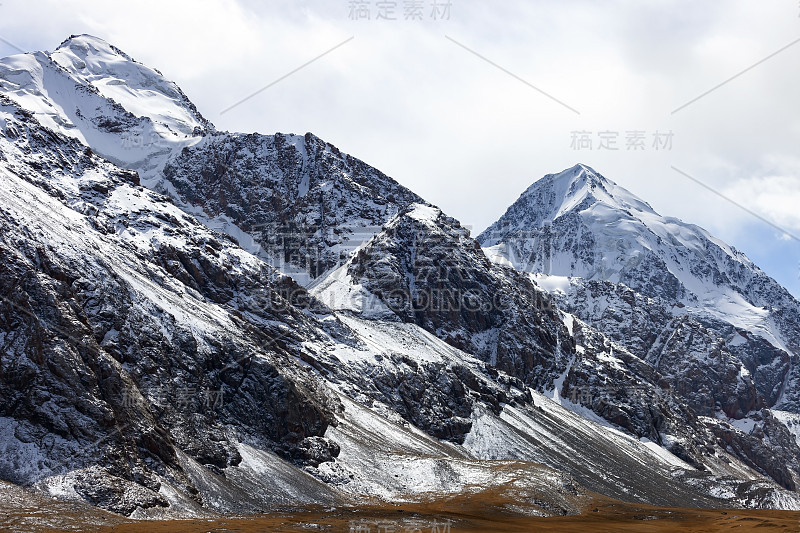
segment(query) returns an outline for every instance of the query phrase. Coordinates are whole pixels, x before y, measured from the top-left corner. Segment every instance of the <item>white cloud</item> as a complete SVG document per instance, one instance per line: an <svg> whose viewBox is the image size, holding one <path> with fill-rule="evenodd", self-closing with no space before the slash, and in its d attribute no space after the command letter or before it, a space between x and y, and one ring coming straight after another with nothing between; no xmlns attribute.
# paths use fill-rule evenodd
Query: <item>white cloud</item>
<svg viewBox="0 0 800 533"><path fill-rule="evenodd" d="M724 192L732 199L764 217L779 227L793 233L800 232L800 181L800 174L791 176L759 176L741 180L736 182Z"/></svg>
<svg viewBox="0 0 800 533"><path fill-rule="evenodd" d="M672 164L714 187L740 197L775 221L798 228L790 203L796 198L798 167L774 168L771 162L794 158L800 138L798 43L673 115L673 110L798 38L800 7L793 1L756 3L746 0L724 2L611 0L607 2L577 0L572 2L452 0L450 21L430 21L428 0L423 21L402 21L403 0L398 0L398 21L350 21L348 0L272 0L268 2L226 0L109 2L98 0L4 0L0 8L0 36L28 49L51 49L71 33L94 33L174 79L219 128L237 131L314 133L374 165L468 224L480 230L498 217L533 180L581 161L643 197L662 213L700 224L734 244L748 241L754 227L763 223L670 170ZM570 131L618 131L622 140L627 130L674 131L673 150L617 151L576 151L570 148ZM351 36L355 39L228 113L219 112ZM446 34L581 112L575 114L447 40ZM0 52L14 51L0 43Z"/></svg>

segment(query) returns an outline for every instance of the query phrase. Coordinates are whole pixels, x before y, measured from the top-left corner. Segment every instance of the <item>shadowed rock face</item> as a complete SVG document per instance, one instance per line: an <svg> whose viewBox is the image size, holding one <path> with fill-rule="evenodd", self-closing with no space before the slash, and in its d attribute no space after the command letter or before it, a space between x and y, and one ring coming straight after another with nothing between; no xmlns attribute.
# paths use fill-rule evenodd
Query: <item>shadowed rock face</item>
<svg viewBox="0 0 800 533"><path fill-rule="evenodd" d="M728 326L711 329L690 316L672 316L661 302L643 296L620 284L574 280L568 291L555 296L559 304L579 316L586 316L598 330L576 324L573 331L579 352L565 379L562 396L591 409L596 414L633 434L662 444L683 460L701 470L713 459L715 447L727 448L751 466L790 490L794 490L800 471L799 455L792 437L787 441L780 437L788 428L762 407L768 404L751 377L749 367L764 372L785 363L781 356L770 362L763 358L759 367L755 361L745 364L736 355L774 354L776 352L757 348L767 343L761 339ZM746 419L753 427L745 432L714 420L719 414L732 419ZM735 346L728 345L719 331L740 335L742 342ZM664 434L678 437L671 443L663 440ZM609 336L599 335L598 329Z"/></svg>
<svg viewBox="0 0 800 533"><path fill-rule="evenodd" d="M712 426L713 432L720 443L732 448L737 456L744 458L746 462L758 470L765 473L782 486L790 490L796 490L798 477L800 470L800 450L793 435L791 435L784 424L780 423L768 409L764 409L754 417L760 424L755 426L748 436L743 437L731 429L720 425Z"/></svg>
<svg viewBox="0 0 800 533"><path fill-rule="evenodd" d="M130 512L136 507L167 506L158 493L160 484L146 463L159 464L160 470L180 484L189 485L178 465L170 437L164 427L156 423L152 413L141 405L126 405L122 398L122 390L136 391L134 383L118 362L98 346L85 315L75 301L75 295L63 279L63 272L56 268L38 274L15 250L0 245L4 259L0 272L0 294L7 295L1 305L5 336L10 342L0 361L0 395L5 399L0 416L13 421L13 437L23 446L51 446L42 462L35 466L21 464L3 472L3 477L18 483L30 483L31 467L46 475L70 471L77 465L103 464L75 486L76 490L92 503L117 512ZM123 497L121 493L135 487L138 494Z"/></svg>
<svg viewBox="0 0 800 533"><path fill-rule="evenodd" d="M334 404L316 392L318 385L283 361L279 370L276 361L284 357L279 349L268 346L269 336L244 325L247 338L234 333L198 336L152 308L143 307L131 295L131 287L100 264L65 261L55 250L30 249L31 257L6 244L17 233L3 220L2 264L0 268L0 321L4 335L4 348L0 364L0 396L4 399L0 416L12 419L14 436L19 442L49 449L47 458L38 466L43 474L56 474L99 464L76 490L93 503L117 512L130 513L136 506L165 505L154 472L196 494L175 458L178 448L203 465L223 469L242 460L231 441L231 431L260 441L286 457L304 464L321 460L308 444L323 436L333 417ZM154 493L121 494L118 479L143 486ZM23 484L31 481L22 464L19 470L4 471L3 477Z"/></svg>
<svg viewBox="0 0 800 533"><path fill-rule="evenodd" d="M596 281L575 280L570 286L569 293L554 296L561 306L584 319L608 335L616 342L646 359L670 386L674 393L684 399L699 415L712 416L720 410L730 417L738 419L768 404L758 382L774 401L776 397L774 380L785 375L789 368L785 366L782 372L773 372L787 364L785 351L761 349L761 356L757 348L759 344L771 346L762 339L741 331L742 345L729 345L725 340L737 335L737 330L728 324L706 318L706 325L702 324L703 317L672 314L674 308L657 299L647 297L622 284ZM751 368L761 378L757 382L752 378ZM773 361L766 358L782 354Z"/></svg>
<svg viewBox="0 0 800 533"><path fill-rule="evenodd" d="M750 376L742 370L741 362L732 355L722 339L690 317L680 317L670 324L671 334L654 346L650 354L657 370L665 375L675 393L686 399L687 403L699 414L712 417L720 409L730 418L740 419L750 412L764 407L764 399L759 394Z"/></svg>
<svg viewBox="0 0 800 533"><path fill-rule="evenodd" d="M265 254L278 264L297 268L314 278L347 259L349 251L378 231L380 227L401 209L422 199L384 174L309 133L304 136L215 133L196 146L185 149L165 166L164 175L188 204L201 207L209 217L225 215L241 228L253 235Z"/></svg>
<svg viewBox="0 0 800 533"><path fill-rule="evenodd" d="M525 276L509 269L498 268L488 261L478 245L458 223L435 209L417 205L388 224L385 230L359 251L347 269L352 278L378 297L404 321L415 323L438 336L453 346L475 355L531 386L542 389L550 386L575 351L572 339L547 296L536 288ZM430 219L420 219L421 212L432 213Z"/></svg>

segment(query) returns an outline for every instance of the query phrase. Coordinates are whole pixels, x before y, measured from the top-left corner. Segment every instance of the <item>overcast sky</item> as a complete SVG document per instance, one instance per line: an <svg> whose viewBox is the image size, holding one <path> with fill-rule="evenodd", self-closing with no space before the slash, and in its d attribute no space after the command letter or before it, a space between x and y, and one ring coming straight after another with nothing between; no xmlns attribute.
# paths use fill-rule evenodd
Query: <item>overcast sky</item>
<svg viewBox="0 0 800 533"><path fill-rule="evenodd" d="M0 57L16 53L15 46L28 50L51 50L71 34L88 33L101 37L178 83L206 117L220 129L247 132L314 133L385 172L478 232L497 219L531 182L582 161L649 202L658 212L700 225L741 250L794 293L800 296L800 242L777 228L800 237L800 5L797 0L745 1L630 1L326 0L69 1L1 0L0 19ZM673 166L745 208L738 207L677 172ZM264 91L224 113L229 107L270 84Z"/></svg>

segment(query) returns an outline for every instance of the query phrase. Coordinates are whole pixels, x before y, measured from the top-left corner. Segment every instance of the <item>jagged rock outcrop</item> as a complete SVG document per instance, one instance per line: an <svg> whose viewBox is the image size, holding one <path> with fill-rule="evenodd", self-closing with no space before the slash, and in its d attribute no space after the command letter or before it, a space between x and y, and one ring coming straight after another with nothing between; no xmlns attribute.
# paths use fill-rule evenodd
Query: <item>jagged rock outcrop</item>
<svg viewBox="0 0 800 533"><path fill-rule="evenodd" d="M202 209L209 218L227 217L255 238L263 256L279 267L299 269L295 276L306 274L313 278L346 261L351 251L379 231L380 227L405 206L422 199L375 169L309 133L304 136L277 134L273 135L216 133L183 150L165 165L164 176L184 202Z"/></svg>
<svg viewBox="0 0 800 533"><path fill-rule="evenodd" d="M358 251L346 268L354 283L359 284L377 297L404 321L417 324L459 349L476 355L496 368L521 379L528 385L540 389L548 388L565 367L575 349L569 333L547 295L519 273L492 265L458 222L444 215L436 208L416 204L388 223L383 231Z"/></svg>

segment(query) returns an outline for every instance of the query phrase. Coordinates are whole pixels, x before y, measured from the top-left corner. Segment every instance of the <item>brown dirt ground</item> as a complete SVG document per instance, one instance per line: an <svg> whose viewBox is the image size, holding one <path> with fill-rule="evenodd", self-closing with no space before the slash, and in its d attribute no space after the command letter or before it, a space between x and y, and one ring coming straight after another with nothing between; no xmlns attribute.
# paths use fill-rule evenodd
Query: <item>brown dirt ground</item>
<svg viewBox="0 0 800 533"><path fill-rule="evenodd" d="M474 533L481 532L504 533L540 532L706 532L725 531L754 532L777 531L794 532L800 530L800 512L677 509L655 508L622 504L599 504L597 513L590 510L578 516L539 518L512 516L503 513L491 516L433 508L362 509L356 512L311 513L238 519L131 523L97 530L125 533L233 533L321 531L371 533Z"/></svg>
<svg viewBox="0 0 800 533"><path fill-rule="evenodd" d="M341 508L334 510L313 509L256 516L192 520L154 521L127 521L123 519L115 525L74 527L80 516L64 517L72 526L67 530L100 533L240 533L325 531L339 533L511 533L534 532L709 532L734 530L739 532L800 531L800 512L757 510L720 510L654 507L597 498L579 515L562 517L536 518L521 515L508 506L512 503L502 496L483 493L427 503L364 506L357 509ZM34 528L39 532L59 530ZM5 529L0 516L0 532Z"/></svg>

